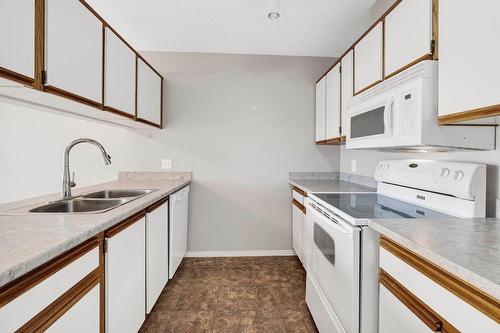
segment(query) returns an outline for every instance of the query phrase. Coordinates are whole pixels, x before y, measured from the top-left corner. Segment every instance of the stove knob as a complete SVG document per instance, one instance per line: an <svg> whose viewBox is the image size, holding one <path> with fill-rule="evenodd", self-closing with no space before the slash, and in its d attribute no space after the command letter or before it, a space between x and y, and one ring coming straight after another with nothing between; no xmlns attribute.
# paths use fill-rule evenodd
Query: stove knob
<svg viewBox="0 0 500 333"><path fill-rule="evenodd" d="M464 175L463 171L459 170L457 171L455 171L455 174L454 179L457 181L461 181L459 180L463 179Z"/></svg>
<svg viewBox="0 0 500 333"><path fill-rule="evenodd" d="M449 176L450 172L450 169L448 168L442 168L441 173L441 177L445 177Z"/></svg>

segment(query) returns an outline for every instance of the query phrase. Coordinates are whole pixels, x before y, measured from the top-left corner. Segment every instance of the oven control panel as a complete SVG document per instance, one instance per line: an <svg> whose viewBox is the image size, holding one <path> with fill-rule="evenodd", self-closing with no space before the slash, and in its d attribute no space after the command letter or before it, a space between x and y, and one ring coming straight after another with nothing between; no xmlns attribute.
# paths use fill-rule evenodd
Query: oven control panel
<svg viewBox="0 0 500 333"><path fill-rule="evenodd" d="M378 182L382 182L435 192L449 195L466 199L473 200L477 191L486 191L482 189L486 181L486 166L481 164L427 160L390 160L378 162L375 172L375 178Z"/></svg>

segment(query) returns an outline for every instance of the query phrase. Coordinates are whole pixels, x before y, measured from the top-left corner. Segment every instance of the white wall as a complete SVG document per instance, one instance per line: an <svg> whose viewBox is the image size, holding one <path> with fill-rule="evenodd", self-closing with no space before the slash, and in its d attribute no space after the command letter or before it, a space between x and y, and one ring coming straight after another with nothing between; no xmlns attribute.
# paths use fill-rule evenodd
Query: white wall
<svg viewBox="0 0 500 333"><path fill-rule="evenodd" d="M84 137L94 138L103 144L112 158L112 165L104 166L100 153L96 147L86 144L80 144L72 150L70 162L72 171L76 173L75 180L78 186L88 185L116 179L118 170L130 170L150 169L157 166L142 157L156 145L153 141L124 129L98 123L50 113L14 104L10 104L0 101L0 203L7 202L60 191L64 148L74 139Z"/></svg>
<svg viewBox="0 0 500 333"><path fill-rule="evenodd" d="M338 147L316 146L314 142L314 82L334 60L323 58L198 54L150 52L144 54L166 78L165 93L166 129L154 138L162 147L155 159L172 158L175 170L193 170L194 180L191 194L189 242L189 251L271 250L291 249L290 189L287 182L289 171L337 171L339 166Z"/></svg>
<svg viewBox="0 0 500 333"><path fill-rule="evenodd" d="M81 145L72 152L72 169L76 171L76 181L79 186L115 179L118 170L158 170L161 158L173 158L174 170L193 171L194 179L192 186L190 212L189 251L275 250L291 249L289 171L337 171L339 167L339 148L334 146L318 146L314 144L314 82L334 60L327 58L317 58L167 53L145 53L165 77L165 114L166 128L146 138L128 130L53 114L14 105L0 103L0 157L0 203L59 191L63 149L73 139L87 136L101 141L112 156L112 166L104 166L99 153L94 147Z"/></svg>

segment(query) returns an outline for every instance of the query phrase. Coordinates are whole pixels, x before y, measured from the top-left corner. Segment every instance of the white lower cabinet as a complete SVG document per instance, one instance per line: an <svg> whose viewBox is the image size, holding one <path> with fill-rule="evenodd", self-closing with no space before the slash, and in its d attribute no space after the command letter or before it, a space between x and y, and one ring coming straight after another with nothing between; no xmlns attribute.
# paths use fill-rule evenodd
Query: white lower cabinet
<svg viewBox="0 0 500 333"><path fill-rule="evenodd" d="M472 290L464 284L460 283L458 278L452 277L440 268L413 254L409 256L407 250L391 241L384 239L381 243L384 247L380 248L380 260L379 264L381 269L380 277L379 312L379 332L388 333L403 332L461 332L465 333L490 332L500 333L500 325L486 313L488 313L483 306L485 302L477 302L477 298L485 297L473 292L470 296L465 292L456 293L449 290ZM422 271L432 273L432 275L423 274ZM415 267L421 267L418 271ZM438 278L440 283L435 282Z"/></svg>
<svg viewBox="0 0 500 333"><path fill-rule="evenodd" d="M154 305L168 281L169 277L168 272L168 201L151 210L147 212L146 217L146 312L150 313Z"/></svg>
<svg viewBox="0 0 500 333"><path fill-rule="evenodd" d="M98 284L89 291L64 314L47 329L46 332L53 333L96 333L100 332L100 284Z"/></svg>
<svg viewBox="0 0 500 333"><path fill-rule="evenodd" d="M436 332L431 329L405 305L393 294L388 289L383 286L380 286L379 303L379 332L388 333L401 333L404 327L404 332L409 333L421 333Z"/></svg>
<svg viewBox="0 0 500 333"><path fill-rule="evenodd" d="M6 304L0 307L0 332L5 333L14 332L24 326L36 316L43 311L60 297L99 267L99 249L95 247L62 268L57 267L57 262L42 269L37 275L47 275L48 277L12 299ZM46 318L41 318L36 321L44 321L49 320ZM13 293L17 292L14 284L13 289ZM98 305L94 311L99 311ZM68 256L73 255L69 252ZM34 272L27 274L36 274ZM99 319L95 322L99 323Z"/></svg>
<svg viewBox="0 0 500 333"><path fill-rule="evenodd" d="M145 319L146 286L145 275L145 259L146 255L145 250L145 217L141 217L125 229L114 232L111 229L106 236L105 269L105 276L106 304L105 312L106 316L106 333L136 333L140 328Z"/></svg>
<svg viewBox="0 0 500 333"><path fill-rule="evenodd" d="M305 217L303 212L301 208L294 202L292 205L292 243L293 249L300 261L302 262L303 260L302 240L303 234L303 222Z"/></svg>

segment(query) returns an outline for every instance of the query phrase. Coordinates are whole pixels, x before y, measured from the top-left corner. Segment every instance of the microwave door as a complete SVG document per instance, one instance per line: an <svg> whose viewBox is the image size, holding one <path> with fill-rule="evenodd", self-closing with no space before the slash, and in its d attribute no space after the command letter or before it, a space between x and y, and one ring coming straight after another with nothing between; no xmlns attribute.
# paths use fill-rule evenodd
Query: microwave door
<svg viewBox="0 0 500 333"><path fill-rule="evenodd" d="M353 109L350 114L348 124L349 128L346 149L357 149L390 146L394 144L395 126L395 99L393 94L387 94L380 97L380 95L366 101L357 108Z"/></svg>

